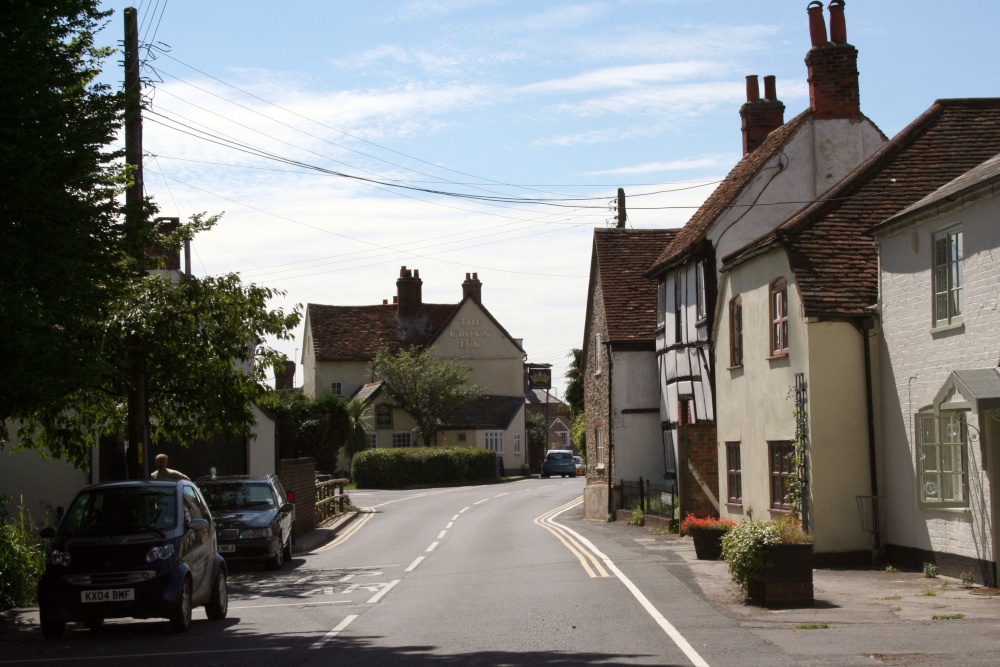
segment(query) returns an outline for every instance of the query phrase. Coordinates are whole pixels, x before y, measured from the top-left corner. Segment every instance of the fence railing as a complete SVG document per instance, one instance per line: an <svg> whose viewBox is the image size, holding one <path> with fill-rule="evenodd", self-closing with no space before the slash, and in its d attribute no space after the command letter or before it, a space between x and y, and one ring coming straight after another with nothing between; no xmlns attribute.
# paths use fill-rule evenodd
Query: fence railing
<svg viewBox="0 0 1000 667"><path fill-rule="evenodd" d="M333 479L316 483L316 491L317 495L315 509L317 525L322 525L327 521L344 512L350 501L349 497L344 490L344 485L350 481L347 479Z"/></svg>
<svg viewBox="0 0 1000 667"><path fill-rule="evenodd" d="M629 509L640 508L646 513L661 514L670 518L674 517L673 506L675 500L672 488L659 485L653 485L650 480L640 477L638 481L620 480L618 489L620 496L620 507Z"/></svg>

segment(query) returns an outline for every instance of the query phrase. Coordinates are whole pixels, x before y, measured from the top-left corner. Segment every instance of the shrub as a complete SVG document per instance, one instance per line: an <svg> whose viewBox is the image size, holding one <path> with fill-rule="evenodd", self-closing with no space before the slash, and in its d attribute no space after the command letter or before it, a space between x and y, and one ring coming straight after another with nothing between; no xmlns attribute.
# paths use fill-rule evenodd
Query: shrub
<svg viewBox="0 0 1000 667"><path fill-rule="evenodd" d="M680 535L691 535L697 532L711 532L724 533L733 528L737 524L732 520L727 518L709 517L702 518L689 513L681 523L680 530Z"/></svg>
<svg viewBox="0 0 1000 667"><path fill-rule="evenodd" d="M631 515L628 521L627 520L627 525L632 526L645 526L645 516L644 511L638 507L631 510Z"/></svg>
<svg viewBox="0 0 1000 667"><path fill-rule="evenodd" d="M45 551L39 540L34 525L21 504L16 516L9 516L6 506L12 500L5 496L0 496L0 610L31 605L35 602L37 582L44 570L45 564Z"/></svg>
<svg viewBox="0 0 1000 667"><path fill-rule="evenodd" d="M395 489L411 486L453 483L493 479L496 475L496 455L488 450L464 447L415 447L392 449L372 449L357 453L352 462L352 479L358 488L378 488Z"/></svg>
<svg viewBox="0 0 1000 667"><path fill-rule="evenodd" d="M923 574L925 578L937 578L939 573L937 566L926 561L923 565Z"/></svg>
<svg viewBox="0 0 1000 667"><path fill-rule="evenodd" d="M745 588L750 582L759 578L767 565L767 551L769 546L781 544L812 543L812 537L803 532L797 521L790 517L783 517L770 521L759 521L751 520L738 523L722 537L722 556L727 562L732 580Z"/></svg>

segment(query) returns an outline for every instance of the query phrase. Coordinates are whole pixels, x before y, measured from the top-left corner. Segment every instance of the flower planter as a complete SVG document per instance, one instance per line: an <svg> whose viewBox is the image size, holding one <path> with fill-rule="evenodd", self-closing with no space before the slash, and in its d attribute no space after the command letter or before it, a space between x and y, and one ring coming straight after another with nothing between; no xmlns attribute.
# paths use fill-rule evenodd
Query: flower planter
<svg viewBox="0 0 1000 667"><path fill-rule="evenodd" d="M711 530L698 530L690 532L694 545L697 559L702 560L720 560L722 553L722 538L725 534L725 531Z"/></svg>
<svg viewBox="0 0 1000 667"><path fill-rule="evenodd" d="M770 607L797 607L812 606L814 602L813 591L813 573L812 566L813 544L777 544L767 548L767 565L760 578L749 582L747 586L748 599L752 602Z"/></svg>

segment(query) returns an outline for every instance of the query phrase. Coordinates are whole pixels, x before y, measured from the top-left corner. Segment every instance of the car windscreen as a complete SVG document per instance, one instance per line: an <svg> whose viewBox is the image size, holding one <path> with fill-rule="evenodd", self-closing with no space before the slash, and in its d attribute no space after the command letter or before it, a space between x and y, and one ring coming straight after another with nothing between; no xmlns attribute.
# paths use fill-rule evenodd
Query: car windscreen
<svg viewBox="0 0 1000 667"><path fill-rule="evenodd" d="M267 511L276 507L275 497L270 485L264 482L236 481L200 482L199 487L209 506L213 512L231 511Z"/></svg>
<svg viewBox="0 0 1000 667"><path fill-rule="evenodd" d="M552 461L563 460L570 460L573 458L571 454L563 452L551 452L547 454L546 458Z"/></svg>
<svg viewBox="0 0 1000 667"><path fill-rule="evenodd" d="M163 532L175 528L178 520L176 489L172 487L151 487L123 487L86 490L77 495L67 511L59 529L63 535L125 535L152 531Z"/></svg>

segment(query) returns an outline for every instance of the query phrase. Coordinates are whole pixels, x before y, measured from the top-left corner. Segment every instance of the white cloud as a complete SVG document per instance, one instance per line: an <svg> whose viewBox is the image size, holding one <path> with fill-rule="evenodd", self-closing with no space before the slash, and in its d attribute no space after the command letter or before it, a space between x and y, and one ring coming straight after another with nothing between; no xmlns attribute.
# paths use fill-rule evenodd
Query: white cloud
<svg viewBox="0 0 1000 667"><path fill-rule="evenodd" d="M740 155L732 154L720 154L661 162L652 162L606 170L587 172L583 175L630 175L656 173L687 170L716 169L728 169L740 159Z"/></svg>
<svg viewBox="0 0 1000 667"><path fill-rule="evenodd" d="M633 88L659 83L670 83L700 77L716 77L725 72L725 68L718 63L703 61L688 61L672 63L659 63L603 68L568 78L538 82L518 88L518 92L568 93L576 93L610 89Z"/></svg>

